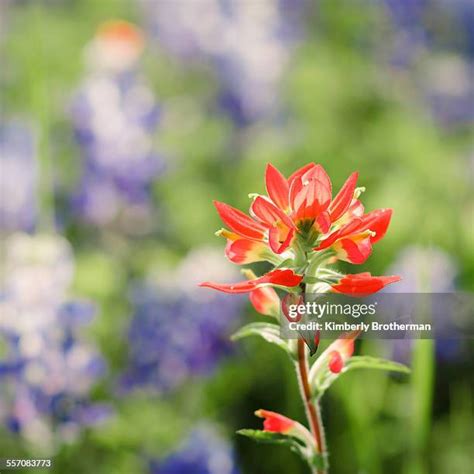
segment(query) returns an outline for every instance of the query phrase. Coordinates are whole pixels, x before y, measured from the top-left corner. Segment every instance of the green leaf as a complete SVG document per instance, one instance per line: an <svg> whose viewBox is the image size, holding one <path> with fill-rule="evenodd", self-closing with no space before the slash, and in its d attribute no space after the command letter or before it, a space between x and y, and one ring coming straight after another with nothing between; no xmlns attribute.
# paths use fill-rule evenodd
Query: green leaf
<svg viewBox="0 0 474 474"><path fill-rule="evenodd" d="M301 447L305 447L304 443L299 439L293 436L281 434L282 433L269 432L260 430L246 429L242 429L237 431L238 434L248 437L256 441L261 443L272 444L283 444L295 446L299 448Z"/></svg>
<svg viewBox="0 0 474 474"><path fill-rule="evenodd" d="M327 461L325 456L315 453L313 448L308 446L300 439L294 436L271 432L249 429L242 429L237 431L238 434L248 437L259 443L274 444L285 445L293 452L299 455L303 460L307 462L313 473L315 468L318 470L327 469Z"/></svg>
<svg viewBox="0 0 474 474"><path fill-rule="evenodd" d="M294 262L294 260L290 258L283 260L276 268L276 269L283 268L291 267L291 266Z"/></svg>
<svg viewBox="0 0 474 474"><path fill-rule="evenodd" d="M313 375L310 370L310 382L314 395L317 399L321 398L324 393L341 375L355 369L371 369L384 370L408 374L410 370L408 367L402 364L388 360L369 356L352 356L345 364L343 370L339 373L332 373L327 366L327 362L323 362L323 364L319 364L319 368Z"/></svg>
<svg viewBox="0 0 474 474"><path fill-rule="evenodd" d="M308 462L309 462L307 453L305 452L306 448L305 444L299 439L293 436L278 433L249 429L242 429L237 431L237 434L250 438L259 443L284 445Z"/></svg>
<svg viewBox="0 0 474 474"><path fill-rule="evenodd" d="M370 369L384 370L402 373L410 373L410 368L402 364L392 361L380 358L373 357L369 356L352 356L346 363L344 372L348 371L348 370L365 368Z"/></svg>
<svg viewBox="0 0 474 474"><path fill-rule="evenodd" d="M260 336L268 342L276 345L287 352L291 357L295 357L290 348L287 342L280 337L280 330L278 325L274 324L257 322L246 325L233 334L231 338L232 340L236 340L250 336Z"/></svg>

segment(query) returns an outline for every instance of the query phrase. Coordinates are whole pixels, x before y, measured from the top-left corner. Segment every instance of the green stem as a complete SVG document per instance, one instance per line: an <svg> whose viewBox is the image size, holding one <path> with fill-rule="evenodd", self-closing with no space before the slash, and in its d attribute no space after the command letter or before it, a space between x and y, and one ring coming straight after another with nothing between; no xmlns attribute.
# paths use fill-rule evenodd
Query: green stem
<svg viewBox="0 0 474 474"><path fill-rule="evenodd" d="M310 276L315 276L319 267L325 263L334 253L330 250L324 250L315 254L311 260L309 264L307 269L306 274Z"/></svg>
<svg viewBox="0 0 474 474"><path fill-rule="evenodd" d="M434 375L434 340L423 339L414 341L412 360L413 405L414 409L412 419L412 452L410 464L408 472L411 474L427 474L428 472L424 456L424 451L426 448L430 432L430 424L432 408Z"/></svg>

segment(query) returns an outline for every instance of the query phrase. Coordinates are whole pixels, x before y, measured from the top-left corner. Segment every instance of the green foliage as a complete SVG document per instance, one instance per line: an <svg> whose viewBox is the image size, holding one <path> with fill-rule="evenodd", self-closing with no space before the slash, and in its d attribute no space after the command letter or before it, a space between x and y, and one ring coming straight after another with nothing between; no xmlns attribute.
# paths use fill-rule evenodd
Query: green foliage
<svg viewBox="0 0 474 474"><path fill-rule="evenodd" d="M352 356L347 362L344 371L346 372L350 370L357 369L372 369L409 374L410 370L406 365L389 360L368 356Z"/></svg>
<svg viewBox="0 0 474 474"><path fill-rule="evenodd" d="M250 336L259 336L268 342L277 346L287 352L293 359L295 355L288 342L280 337L280 330L278 325L267 323L250 323L237 331L232 337L233 341Z"/></svg>

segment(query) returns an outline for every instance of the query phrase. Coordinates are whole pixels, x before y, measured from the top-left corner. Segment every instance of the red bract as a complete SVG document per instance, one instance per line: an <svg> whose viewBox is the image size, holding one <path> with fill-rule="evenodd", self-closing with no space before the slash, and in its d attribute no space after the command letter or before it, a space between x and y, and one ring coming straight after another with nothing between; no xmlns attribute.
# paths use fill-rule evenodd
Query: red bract
<svg viewBox="0 0 474 474"><path fill-rule="evenodd" d="M372 244L381 239L385 234L391 219L392 209L380 209L369 213L361 217L356 217L321 241L316 250L323 250L330 247L336 252L337 257L341 260L356 264L361 264L365 262L370 255L372 250Z"/></svg>
<svg viewBox="0 0 474 474"><path fill-rule="evenodd" d="M261 409L255 412L255 415L261 418L264 418L264 431L277 433L288 434L295 426L297 422L275 412L270 411Z"/></svg>
<svg viewBox="0 0 474 474"><path fill-rule="evenodd" d="M214 204L223 222L238 235L244 238L248 238L254 240L263 240L264 234L266 230L264 226L260 225L242 212L224 203L218 201L214 201Z"/></svg>
<svg viewBox="0 0 474 474"><path fill-rule="evenodd" d="M342 278L337 283L332 285L332 290L335 292L353 296L366 296L378 291L387 285L401 280L400 276L372 276L368 271L363 273L346 275Z"/></svg>
<svg viewBox="0 0 474 474"><path fill-rule="evenodd" d="M311 163L293 173L287 180L279 170L270 164L266 167L265 180L268 197L257 196L250 207L251 217L226 204L216 201L215 205L222 220L234 233L233 242L240 241L234 247L238 247L240 254L243 248L252 250L251 261L264 260L263 246L268 246L273 253L280 254L291 246L296 235L314 228L313 239L319 234L324 236L316 250L320 250L333 246L338 258L356 264L363 263L370 254L372 244L381 239L385 233L391 217L391 210L383 209L363 215L363 206L355 196L358 175L355 171L346 181L333 200L332 197L332 182L322 166ZM249 259L236 256L231 251L227 256L235 263L251 263ZM250 242L261 242L260 246Z"/></svg>
<svg viewBox="0 0 474 474"><path fill-rule="evenodd" d="M260 196L258 196L253 202L250 209L253 216L263 225L268 229L268 239L270 247L276 254L282 253L290 244L296 228L291 219L279 208L270 201Z"/></svg>
<svg viewBox="0 0 474 474"><path fill-rule="evenodd" d="M225 253L227 257L231 262L242 265L266 260L269 251L266 245L262 242L238 238L238 235L236 240L228 239L228 242L226 246Z"/></svg>
<svg viewBox="0 0 474 474"><path fill-rule="evenodd" d="M353 198L355 190L358 177L358 173L354 171L344 184L339 192L334 199L329 207L328 211L332 222L337 221L340 217L344 215L351 205Z"/></svg>
<svg viewBox="0 0 474 474"><path fill-rule="evenodd" d="M280 300L275 290L271 287L262 287L264 288L259 288L250 292L249 297L251 303L257 312L261 314L266 315L278 317L280 310Z"/></svg>
<svg viewBox="0 0 474 474"><path fill-rule="evenodd" d="M341 372L349 358L353 355L354 349L354 342L360 333L360 331L351 331L353 332L346 333L330 344L322 354L315 365L318 365L321 369L325 363L330 371L336 374Z"/></svg>
<svg viewBox="0 0 474 474"><path fill-rule="evenodd" d="M198 286L206 287L229 293L247 293L259 288L269 286L274 286L293 287L298 286L301 282L303 277L295 273L289 269L278 269L271 271L259 278L253 280L249 280L233 284L222 284L211 282L203 282Z"/></svg>

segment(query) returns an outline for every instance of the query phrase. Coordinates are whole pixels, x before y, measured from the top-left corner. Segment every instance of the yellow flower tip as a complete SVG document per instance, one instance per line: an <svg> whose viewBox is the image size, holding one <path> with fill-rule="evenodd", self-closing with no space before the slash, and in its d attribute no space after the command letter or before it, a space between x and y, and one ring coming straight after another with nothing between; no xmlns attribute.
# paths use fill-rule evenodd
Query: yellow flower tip
<svg viewBox="0 0 474 474"><path fill-rule="evenodd" d="M249 280L253 280L257 278L256 274L250 269L241 269L241 273Z"/></svg>
<svg viewBox="0 0 474 474"><path fill-rule="evenodd" d="M354 191L354 199L357 199L362 193L366 191L366 187L362 187L364 186L360 187L357 187Z"/></svg>
<svg viewBox="0 0 474 474"><path fill-rule="evenodd" d="M238 239L239 237L238 235L224 228L222 228L215 232L215 235L219 237L223 237L230 240L234 241Z"/></svg>

